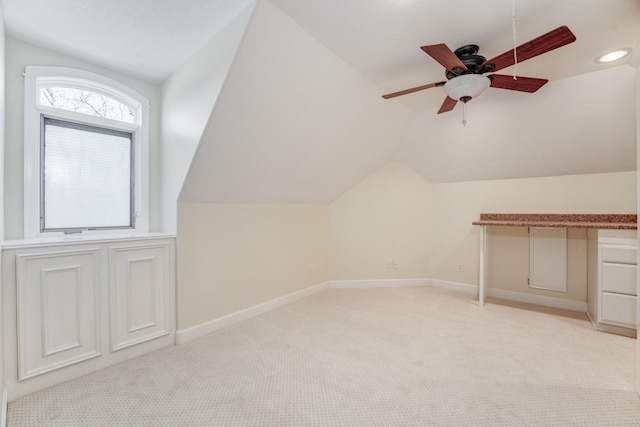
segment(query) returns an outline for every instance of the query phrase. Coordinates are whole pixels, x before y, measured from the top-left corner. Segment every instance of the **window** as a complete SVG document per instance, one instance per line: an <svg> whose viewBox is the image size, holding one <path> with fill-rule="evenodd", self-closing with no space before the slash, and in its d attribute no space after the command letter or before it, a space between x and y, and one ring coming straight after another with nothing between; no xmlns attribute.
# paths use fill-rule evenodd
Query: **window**
<svg viewBox="0 0 640 427"><path fill-rule="evenodd" d="M54 119L43 116L42 126L42 162L41 169L42 177L40 206L41 210L41 231L73 231L87 229L130 228L134 226L134 219L132 214L133 186L132 173L133 167L132 160L133 136L132 132L113 131L98 127Z"/></svg>
<svg viewBox="0 0 640 427"><path fill-rule="evenodd" d="M148 232L148 100L124 85L100 75L79 70L59 67L26 67L25 79L25 238L52 236L74 233Z"/></svg>
<svg viewBox="0 0 640 427"><path fill-rule="evenodd" d="M135 108L122 102L105 95L91 91L83 90L70 87L59 87L45 86L39 88L39 97L38 101L40 105L100 117L131 123L135 123L136 119Z"/></svg>

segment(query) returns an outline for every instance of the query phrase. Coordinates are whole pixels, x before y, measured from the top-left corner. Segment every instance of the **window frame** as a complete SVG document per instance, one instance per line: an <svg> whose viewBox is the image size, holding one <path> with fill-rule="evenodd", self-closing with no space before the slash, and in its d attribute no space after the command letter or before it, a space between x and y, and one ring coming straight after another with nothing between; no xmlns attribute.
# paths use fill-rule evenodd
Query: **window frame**
<svg viewBox="0 0 640 427"><path fill-rule="evenodd" d="M40 159L41 165L40 172L40 229L42 233L59 232L63 232L68 234L75 233L80 233L86 230L127 230L135 227L135 163L135 136L133 132L120 129L114 129L65 120L55 117L50 117L41 113L41 142L40 149L41 155ZM129 148L128 146L129 158L128 166L129 172L129 184L128 225L117 225L110 226L98 225L83 227L79 226L75 227L46 227L46 217L47 207L45 202L47 197L47 190L45 185L47 148L46 129L47 125L79 130L96 133L114 136L123 137L129 141Z"/></svg>
<svg viewBox="0 0 640 427"><path fill-rule="evenodd" d="M84 235L98 235L147 233L149 229L149 102L147 98L120 82L96 73L72 68L48 66L28 66L25 70L24 143L24 238L61 238L70 232L80 232ZM120 130L133 133L134 141L134 172L132 178L134 183L133 208L134 226L130 228L115 228L90 230L85 228L56 231L41 231L41 195L42 189L41 172L42 168L41 129L42 116L109 129ZM39 104L40 88L49 86L70 87L95 92L112 98L135 109L136 122L132 123L103 118L42 105Z"/></svg>

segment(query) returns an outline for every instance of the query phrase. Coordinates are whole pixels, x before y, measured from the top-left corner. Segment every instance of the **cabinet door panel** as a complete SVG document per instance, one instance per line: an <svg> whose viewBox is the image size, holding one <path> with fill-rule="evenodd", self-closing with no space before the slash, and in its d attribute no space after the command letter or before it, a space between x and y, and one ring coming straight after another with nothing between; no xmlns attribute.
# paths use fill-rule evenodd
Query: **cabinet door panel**
<svg viewBox="0 0 640 427"><path fill-rule="evenodd" d="M602 245L602 261L607 262L627 264L631 264L635 265L637 262L637 251L635 247L618 245Z"/></svg>
<svg viewBox="0 0 640 427"><path fill-rule="evenodd" d="M636 274L637 268L635 265L625 264L616 264L603 262L602 267L602 285L603 291L632 295L636 295Z"/></svg>
<svg viewBox="0 0 640 427"><path fill-rule="evenodd" d="M81 251L42 253L16 256L17 277L16 286L17 293L18 363L18 379L23 380L61 367L70 365L99 355L98 292L98 249Z"/></svg>
<svg viewBox="0 0 640 427"><path fill-rule="evenodd" d="M555 291L566 292L567 246L566 233L566 229L559 228L530 227L530 278L529 286L533 288L551 290Z"/></svg>
<svg viewBox="0 0 640 427"><path fill-rule="evenodd" d="M636 324L636 297L632 296L602 292L601 313L601 319L603 323L607 323L635 328Z"/></svg>
<svg viewBox="0 0 640 427"><path fill-rule="evenodd" d="M110 278L111 312L111 350L116 351L152 339L169 334L169 312L168 308L170 276L171 272L170 264L170 244L157 244L116 247L111 249L110 256L111 273Z"/></svg>

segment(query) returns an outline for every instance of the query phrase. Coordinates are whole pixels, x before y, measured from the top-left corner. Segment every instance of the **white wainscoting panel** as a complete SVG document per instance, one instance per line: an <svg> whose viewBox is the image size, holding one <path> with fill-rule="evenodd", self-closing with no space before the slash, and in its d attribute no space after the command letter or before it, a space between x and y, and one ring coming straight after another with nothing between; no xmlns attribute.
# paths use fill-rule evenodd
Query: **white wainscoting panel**
<svg viewBox="0 0 640 427"><path fill-rule="evenodd" d="M169 334L169 295L172 272L170 260L172 255L170 243L111 247L110 254L111 344L111 350L115 351L165 335Z"/></svg>
<svg viewBox="0 0 640 427"><path fill-rule="evenodd" d="M99 280L98 269L98 248L88 250L51 253L40 253L16 256L17 272L17 308L19 380L23 380L46 372L86 360L100 355L98 293Z"/></svg>
<svg viewBox="0 0 640 427"><path fill-rule="evenodd" d="M111 365L175 344L175 235L157 234L150 235L101 237L70 236L64 240L35 240L4 242L2 250L2 291L4 346L4 377L9 401Z"/></svg>

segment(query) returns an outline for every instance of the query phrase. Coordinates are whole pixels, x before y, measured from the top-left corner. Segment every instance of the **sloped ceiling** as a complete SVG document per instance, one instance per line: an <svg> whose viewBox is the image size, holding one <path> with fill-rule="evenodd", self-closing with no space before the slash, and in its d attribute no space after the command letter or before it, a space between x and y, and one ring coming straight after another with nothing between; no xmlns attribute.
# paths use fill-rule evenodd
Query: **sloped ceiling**
<svg viewBox="0 0 640 427"><path fill-rule="evenodd" d="M399 144L412 116L404 106L384 103L377 93L377 88L310 36L288 16L268 2L259 2L244 39L196 152L180 197L181 201L301 203L325 203L331 201L365 176L396 157Z"/></svg>
<svg viewBox="0 0 640 427"><path fill-rule="evenodd" d="M612 48L636 48L640 41L640 2L636 0L462 0L260 0L201 140L182 191L181 201L322 203L332 200L386 162L399 158L432 182L444 182L635 170L635 81L637 70L620 61L606 66L595 64L594 57ZM8 34L51 49L78 56L155 82L162 79L213 36L250 1L213 0L128 2L120 0L3 0ZM517 74L551 79L535 95L492 88L466 106L467 126L463 128L461 104L448 114L435 114L445 95L439 87L383 102L380 94L443 80L443 68L420 50L420 45L444 42L453 49L468 43L479 44L481 54L492 57L513 48L512 6L515 6L516 40L518 45L561 25L568 25L577 37L577 42L518 64ZM112 38L105 37L109 29L116 29ZM508 75L514 67L500 71Z"/></svg>
<svg viewBox="0 0 640 427"><path fill-rule="evenodd" d="M636 170L636 137L635 106L637 102L635 91L636 70L627 65L549 82L541 96L514 96L506 91L494 91L483 94L483 104L468 103L467 109L467 125L462 127L460 114L437 115L433 110L417 111L408 130L399 158L432 182L448 182L550 176L626 171Z"/></svg>
<svg viewBox="0 0 640 427"><path fill-rule="evenodd" d="M433 0L270 0L290 15L314 37L378 86L381 94L445 80L443 67L419 49L421 45L444 43L452 49L469 44L480 45L479 54L492 58L514 48L514 38L519 45L562 25L567 25L576 36L576 42L518 64L517 71L519 75L554 80L600 70L606 67L595 63L594 58L608 50L620 48L635 48L640 41L640 2L636 0L467 0L461 1ZM439 106L445 97L441 88L435 88L388 101L402 103L415 111ZM499 71L504 74L512 73L515 66ZM515 36L512 24L515 15ZM608 66L619 66L619 62ZM478 104L485 100L477 99Z"/></svg>
<svg viewBox="0 0 640 427"><path fill-rule="evenodd" d="M214 36L235 16L250 4L252 0L191 0L185 1L165 0L2 0L7 33L13 37L72 56L80 57L101 65L158 83L163 80Z"/></svg>
<svg viewBox="0 0 640 427"><path fill-rule="evenodd" d="M443 96L436 87L436 101L380 100L385 87L392 88L385 78L393 78L391 68L377 76L372 70L382 67L383 55L372 54L378 49L385 54L394 49L380 36L366 38L378 24L381 33L392 37L379 16L392 5L380 1L361 6L362 16L358 16L342 2L295 2L272 0L294 14L293 20L270 2L260 2L192 164L180 199L186 201L320 203L331 201L381 165L396 158L403 161L431 182L446 182L608 172L635 170L635 68L623 64L598 68L593 60L597 54L589 50L587 59L583 47L568 53L569 61L553 52L521 64L520 68L539 59L550 66L530 74L555 79L534 94L491 89L467 105L467 126L462 126L462 106L447 114L435 114ZM451 4L440 2L408 2L402 16L410 32L417 23L414 13L429 4L427 20L436 33L463 41L457 33L441 23L437 12L453 13ZM528 1L529 19L538 23L531 30L536 36L565 22L558 16L571 17L584 11L570 2L545 2L552 17L547 24L539 8ZM620 19L622 24L612 31L620 34L622 46L640 39L640 31L629 29L628 15L638 16L634 2L613 2L619 9L605 12L605 19ZM484 11L477 20L483 24L482 39L493 40L497 18ZM505 31L511 43L511 4L507 4ZM465 18L477 11L471 6L455 9ZM397 29L400 18L390 12L390 27ZM586 9L601 10L594 2L583 2ZM576 28L584 28L585 19L571 20ZM366 46L365 53L349 50L356 45ZM418 51L422 67L430 58ZM419 80L404 83L405 88L426 82ZM498 52L508 48L508 43L491 49ZM471 28L480 28L480 24L469 18ZM423 30L423 39L431 38L429 30ZM578 61L570 67L557 65ZM436 63L438 75L443 71Z"/></svg>

